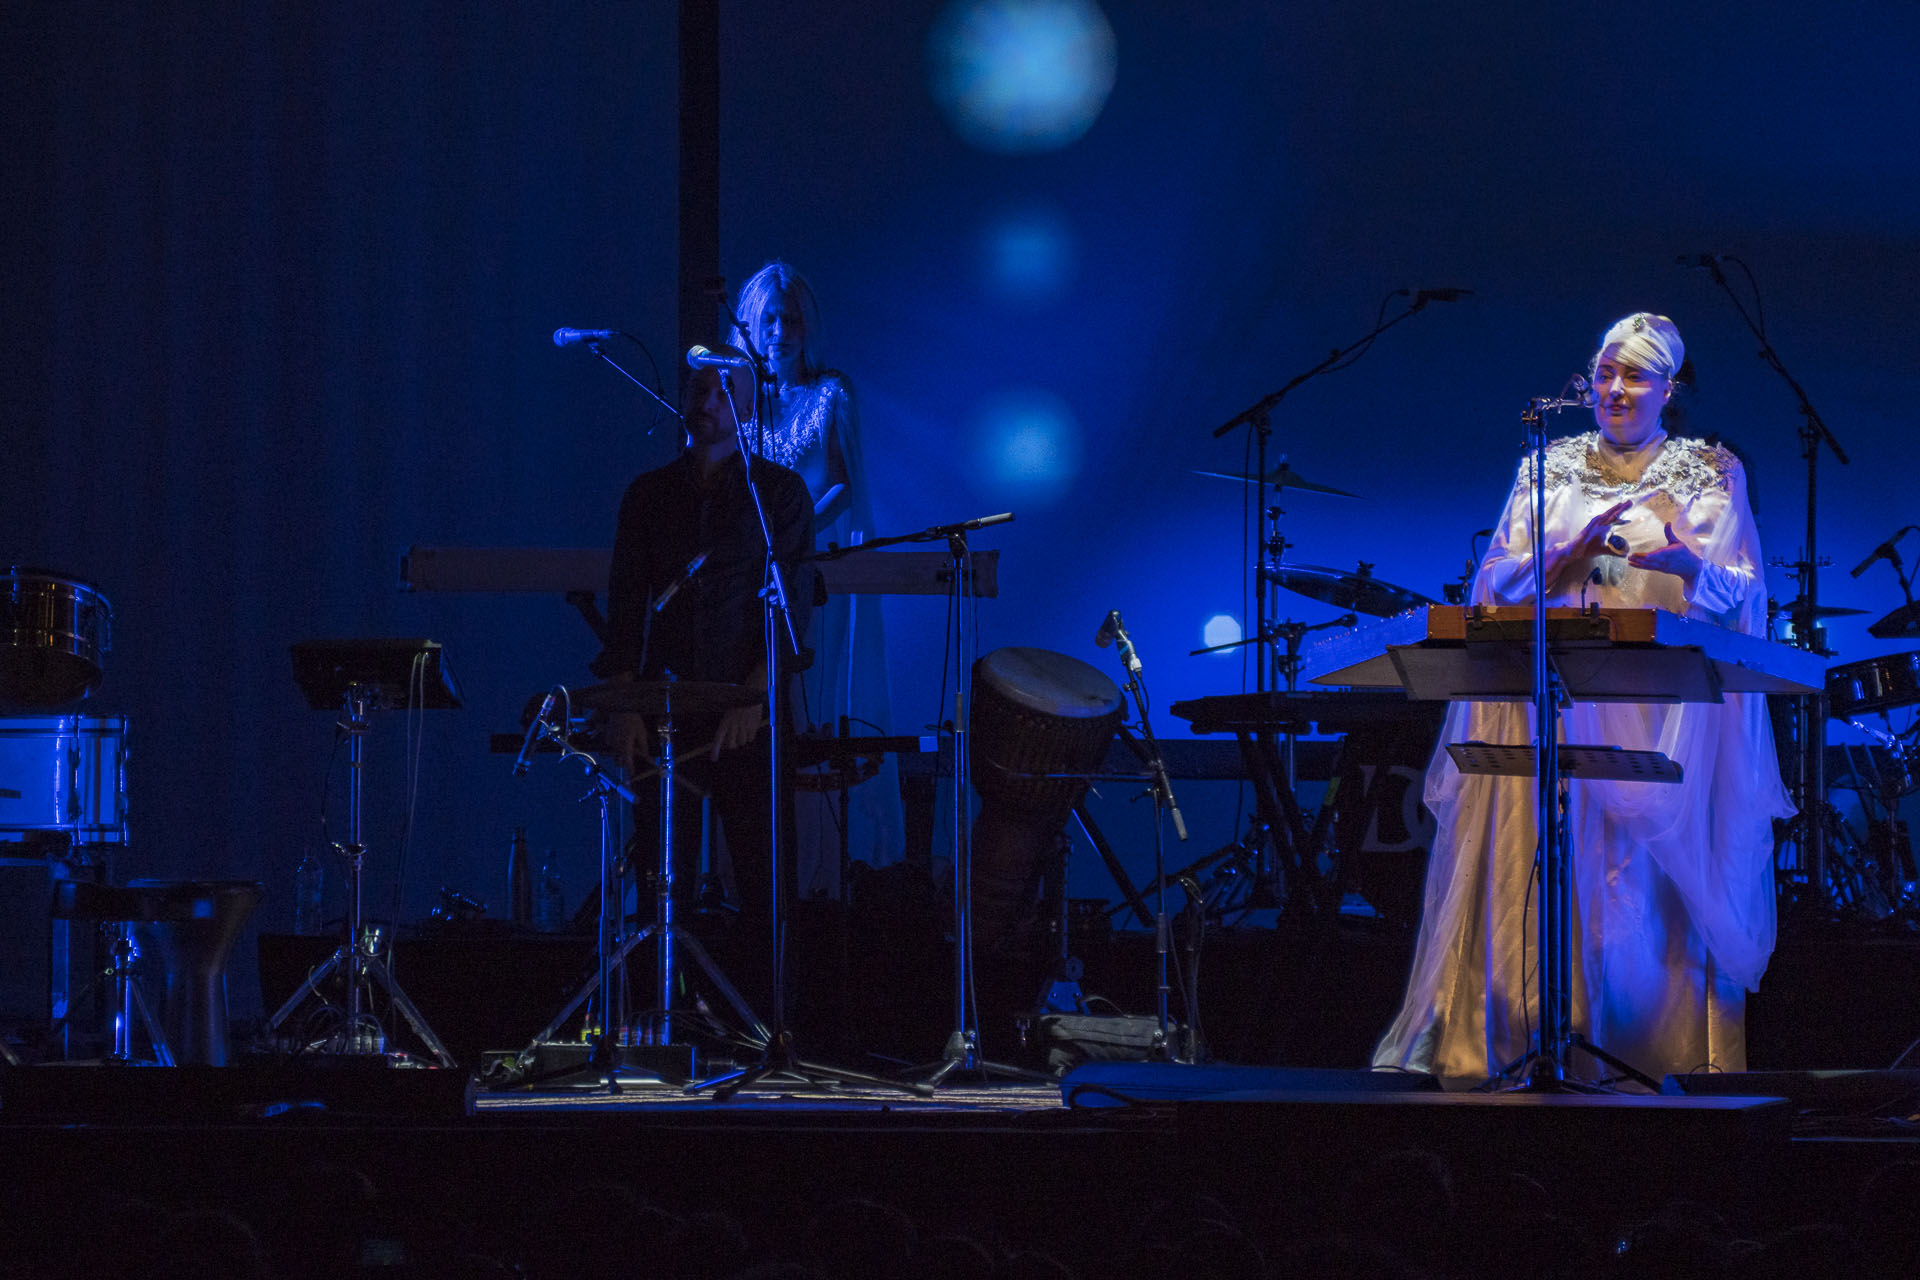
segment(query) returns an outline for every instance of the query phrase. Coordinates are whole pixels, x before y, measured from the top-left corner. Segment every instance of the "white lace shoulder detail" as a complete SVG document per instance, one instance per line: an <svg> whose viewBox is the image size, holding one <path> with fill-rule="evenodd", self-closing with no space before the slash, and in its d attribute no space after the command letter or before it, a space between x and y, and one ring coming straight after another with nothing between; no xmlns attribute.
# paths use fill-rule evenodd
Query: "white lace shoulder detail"
<svg viewBox="0 0 1920 1280"><path fill-rule="evenodd" d="M1740 464L1734 454L1723 446L1692 438L1671 438L1645 472L1637 477L1615 470L1599 445L1599 431L1553 440L1547 445L1545 471L1549 491L1575 485L1589 498L1618 501L1633 493L1663 491L1680 503L1690 503L1708 491L1728 490ZM1530 455L1522 460L1518 482L1523 488L1531 484L1533 459Z"/></svg>
<svg viewBox="0 0 1920 1280"><path fill-rule="evenodd" d="M834 419L842 410L848 396L848 389L841 375L829 370L810 385L801 389L769 433L762 454L783 466L795 468L798 461L814 448L821 446Z"/></svg>

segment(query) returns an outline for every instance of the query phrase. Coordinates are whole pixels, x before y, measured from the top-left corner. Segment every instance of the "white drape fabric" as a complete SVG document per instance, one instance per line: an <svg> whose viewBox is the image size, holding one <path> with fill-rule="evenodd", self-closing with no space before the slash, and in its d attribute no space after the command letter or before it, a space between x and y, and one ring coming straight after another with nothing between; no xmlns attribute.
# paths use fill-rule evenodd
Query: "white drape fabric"
<svg viewBox="0 0 1920 1280"><path fill-rule="evenodd" d="M1573 1019L1576 1031L1652 1077L1704 1068L1745 1069L1744 999L1763 974L1775 940L1771 823L1794 812L1781 782L1763 696L1728 693L1723 704L1575 704L1560 714L1562 742L1662 751L1683 766L1682 784L1575 781L1570 786L1574 905ZM1422 923L1403 1007L1375 1051L1374 1064L1462 1078L1485 1077L1526 1054L1539 1012L1533 779L1461 775L1443 747L1453 741L1532 742L1532 707L1513 703L1457 703L1450 708L1423 794L1439 830L1429 863ZM1666 546L1666 528L1701 557L1705 567L1691 589L1676 575L1636 569L1615 555L1572 561L1548 588L1550 605L1592 603L1611 608L1657 608L1757 635L1765 626L1763 563L1740 462L1721 446L1664 437L1634 453L1620 451L1592 432L1552 442L1547 453L1546 547L1567 544L1598 512L1625 499L1635 503L1618 529L1632 552ZM1472 590L1476 604L1525 604L1533 598L1531 458L1523 464ZM1602 1075L1597 1064L1575 1061L1576 1072Z"/></svg>

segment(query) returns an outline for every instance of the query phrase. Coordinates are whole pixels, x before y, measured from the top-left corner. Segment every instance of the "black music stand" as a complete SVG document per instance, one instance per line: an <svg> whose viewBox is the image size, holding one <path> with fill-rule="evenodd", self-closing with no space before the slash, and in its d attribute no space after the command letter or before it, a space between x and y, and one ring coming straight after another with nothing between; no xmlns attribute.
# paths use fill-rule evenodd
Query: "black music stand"
<svg viewBox="0 0 1920 1280"><path fill-rule="evenodd" d="M1446 748L1463 772L1537 778L1536 819L1539 835L1540 887L1537 952L1540 975L1539 1047L1498 1073L1502 1079L1524 1070L1521 1088L1567 1092L1585 1087L1567 1077L1567 1055L1576 1048L1658 1092L1658 1082L1572 1030L1572 885L1568 782L1572 777L1675 784L1682 780L1679 767L1662 753L1558 742L1558 709L1569 701L1721 702L1722 681L1714 661L1698 648L1615 645L1597 637L1596 628L1578 628L1580 635L1536 647L1536 636L1546 634L1545 613L1535 610L1527 628L1508 631L1490 630L1457 645L1390 647L1410 698L1480 701L1537 701L1539 667L1550 673L1548 711L1537 718L1536 744L1454 743ZM1596 610L1580 618L1603 630L1604 616Z"/></svg>
<svg viewBox="0 0 1920 1280"><path fill-rule="evenodd" d="M336 969L344 970L347 1002L339 1031L320 1042L332 1053L380 1055L385 1032L362 1037L362 984L377 983L441 1067L455 1068L456 1062L394 978L381 956L362 939L364 848L363 837L363 786L368 713L418 705L422 710L457 709L463 705L438 643L423 639L378 637L300 642L290 646L295 679L313 710L343 709L349 748L349 815L347 843L339 847L347 866L347 906L342 943L268 1019L268 1031L277 1030Z"/></svg>

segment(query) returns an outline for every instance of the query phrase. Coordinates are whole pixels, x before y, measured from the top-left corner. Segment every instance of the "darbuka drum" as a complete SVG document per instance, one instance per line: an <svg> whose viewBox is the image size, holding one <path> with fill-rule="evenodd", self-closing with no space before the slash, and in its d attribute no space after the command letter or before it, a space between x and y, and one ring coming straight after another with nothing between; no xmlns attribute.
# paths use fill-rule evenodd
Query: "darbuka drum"
<svg viewBox="0 0 1920 1280"><path fill-rule="evenodd" d="M1920 703L1920 651L1871 658L1830 668L1826 680L1830 716L1846 721L1858 715L1885 711Z"/></svg>
<svg viewBox="0 0 1920 1280"><path fill-rule="evenodd" d="M20 842L44 833L66 833L74 845L123 844L127 837L125 766L126 717L57 716L53 717L0 717L0 786L21 793L18 799L0 794L0 842Z"/></svg>
<svg viewBox="0 0 1920 1280"><path fill-rule="evenodd" d="M1060 841L1070 808L1084 796L1089 783L1079 776L1099 770L1122 718L1123 706L1118 688L1105 675L1085 662L1048 650L1007 647L985 655L974 664L969 755L973 781L983 803L973 829L972 902L975 939L988 950L1016 942L1034 916L1035 891L1043 857Z"/></svg>
<svg viewBox="0 0 1920 1280"><path fill-rule="evenodd" d="M53 709L87 695L102 679L104 654L110 649L111 607L96 587L77 579L42 570L13 567L0 576L0 708L23 711Z"/></svg>

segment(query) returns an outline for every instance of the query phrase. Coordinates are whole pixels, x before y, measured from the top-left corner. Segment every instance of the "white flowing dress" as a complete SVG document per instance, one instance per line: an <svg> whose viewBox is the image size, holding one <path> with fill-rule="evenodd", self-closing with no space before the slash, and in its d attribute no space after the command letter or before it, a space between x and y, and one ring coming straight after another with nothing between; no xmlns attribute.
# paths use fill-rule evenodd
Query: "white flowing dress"
<svg viewBox="0 0 1920 1280"><path fill-rule="evenodd" d="M1744 1070L1744 995L1759 984L1774 944L1773 821L1794 813L1782 784L1763 695L1728 693L1720 704L1575 704L1560 714L1562 742L1662 751L1683 766L1682 784L1576 781L1570 785L1575 947L1571 1009L1574 1027L1601 1048L1650 1076L1704 1069ZM1443 746L1451 741L1531 742L1533 711L1527 703L1459 703L1451 705L1423 793L1439 832L1429 862L1422 921L1404 1005L1374 1053L1374 1064L1457 1078L1487 1077L1526 1053L1539 1018L1533 779L1461 775ZM1568 543L1597 513L1623 500L1634 504L1617 529L1633 552L1666 546L1665 525L1705 562L1695 584L1609 556L1571 561L1548 589L1550 605L1586 602L1608 607L1657 608L1757 635L1765 625L1763 563L1740 462L1722 446L1672 437L1633 455L1614 449L1597 431L1551 442L1546 455L1546 546ZM1533 596L1530 458L1523 464L1471 593L1476 604L1526 604ZM1605 1073L1577 1050L1570 1068L1587 1077Z"/></svg>

